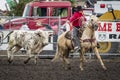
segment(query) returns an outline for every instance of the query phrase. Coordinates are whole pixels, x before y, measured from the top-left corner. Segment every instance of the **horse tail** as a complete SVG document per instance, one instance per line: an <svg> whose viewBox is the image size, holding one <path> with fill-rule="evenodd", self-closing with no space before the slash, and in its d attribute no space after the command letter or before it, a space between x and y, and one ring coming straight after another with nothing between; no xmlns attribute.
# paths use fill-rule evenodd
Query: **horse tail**
<svg viewBox="0 0 120 80"><path fill-rule="evenodd" d="M52 60L53 63L56 59L58 59L60 54L59 53L59 46L57 44L57 47L55 55L53 59Z"/></svg>

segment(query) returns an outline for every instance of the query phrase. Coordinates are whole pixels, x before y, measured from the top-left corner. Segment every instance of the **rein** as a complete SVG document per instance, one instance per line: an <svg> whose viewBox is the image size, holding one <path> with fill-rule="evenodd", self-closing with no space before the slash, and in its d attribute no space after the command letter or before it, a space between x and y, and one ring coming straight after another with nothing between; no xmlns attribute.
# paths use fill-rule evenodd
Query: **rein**
<svg viewBox="0 0 120 80"><path fill-rule="evenodd" d="M88 28L93 31L90 26L91 25L89 24L93 24L89 22ZM92 26L93 26L94 25L92 25Z"/></svg>
<svg viewBox="0 0 120 80"><path fill-rule="evenodd" d="M90 39L85 39L81 41L84 42L90 42L91 43L95 41L97 39L93 38L92 39L93 35L92 35ZM92 30L91 27L88 26L89 29Z"/></svg>

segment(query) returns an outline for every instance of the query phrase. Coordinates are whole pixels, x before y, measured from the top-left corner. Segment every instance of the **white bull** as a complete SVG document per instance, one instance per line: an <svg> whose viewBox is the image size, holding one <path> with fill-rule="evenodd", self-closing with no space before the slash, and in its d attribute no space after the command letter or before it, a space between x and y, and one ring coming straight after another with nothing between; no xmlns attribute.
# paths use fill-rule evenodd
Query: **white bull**
<svg viewBox="0 0 120 80"><path fill-rule="evenodd" d="M24 61L25 64L28 63L28 62L31 58L33 54L35 59L36 60L34 60L36 65L37 61L37 57L38 53L40 53L42 50L44 46L48 44L48 41L49 33L45 31L39 30L33 31L35 32L27 31L19 30L17 31L13 31L9 36L9 40L7 50L8 57L8 61L10 64L13 60L13 54L20 50L21 48L25 48L26 51L28 56L30 57L26 58L28 59Z"/></svg>

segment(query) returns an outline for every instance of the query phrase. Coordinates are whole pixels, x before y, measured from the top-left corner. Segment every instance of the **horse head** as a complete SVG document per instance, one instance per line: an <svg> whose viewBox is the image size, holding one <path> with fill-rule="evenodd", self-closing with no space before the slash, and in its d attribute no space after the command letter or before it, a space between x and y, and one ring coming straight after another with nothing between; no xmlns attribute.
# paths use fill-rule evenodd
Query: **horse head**
<svg viewBox="0 0 120 80"><path fill-rule="evenodd" d="M88 23L88 27L93 30L97 30L98 28L98 17L97 19L96 15L91 15Z"/></svg>

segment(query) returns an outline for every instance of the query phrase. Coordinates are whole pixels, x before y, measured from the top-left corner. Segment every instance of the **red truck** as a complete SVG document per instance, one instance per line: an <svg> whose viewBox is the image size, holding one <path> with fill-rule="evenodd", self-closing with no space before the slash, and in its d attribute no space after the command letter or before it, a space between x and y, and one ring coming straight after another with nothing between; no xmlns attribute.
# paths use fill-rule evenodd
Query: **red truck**
<svg viewBox="0 0 120 80"><path fill-rule="evenodd" d="M34 30L39 28L44 29L49 28L51 27L45 27L47 24L47 26L50 25L53 30L57 30L59 22L60 24L64 24L66 21L67 20L71 17L72 13L71 12L72 7L71 9L71 3L68 1L33 1L31 2L26 4L22 17L18 18L15 18L8 21L3 24L5 30L6 29L16 30L20 29L20 28L22 24L22 23L26 22L30 29L30 30Z"/></svg>

